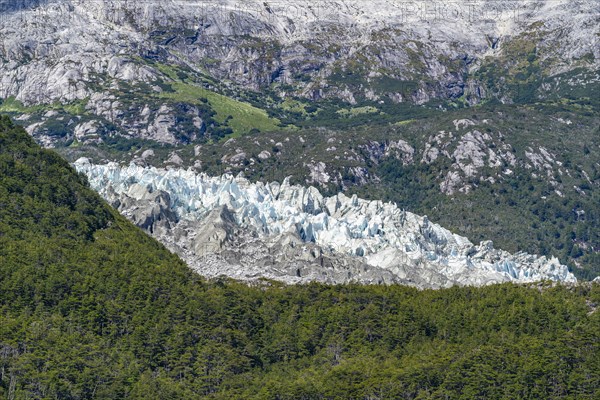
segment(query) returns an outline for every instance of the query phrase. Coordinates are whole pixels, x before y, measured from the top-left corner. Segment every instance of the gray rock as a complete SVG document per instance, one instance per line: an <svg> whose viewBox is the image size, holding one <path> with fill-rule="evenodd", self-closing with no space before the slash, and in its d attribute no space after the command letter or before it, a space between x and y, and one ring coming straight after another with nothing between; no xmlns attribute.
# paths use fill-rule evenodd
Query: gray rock
<svg viewBox="0 0 600 400"><path fill-rule="evenodd" d="M579 74L577 85L599 80L600 51L594 40L598 33L598 2L591 0L572 2L568 0L547 1L451 3L430 9L425 2L391 3L385 0L330 0L316 3L308 0L293 0L266 4L261 0L226 0L216 3L99 0L91 2L76 0L55 0L46 2L26 2L20 7L7 7L0 15L0 99L12 96L27 105L88 101L87 111L114 124L121 133L168 143L181 140L174 125L176 116L187 115L200 134L206 131L205 121L193 110L149 109L147 102L171 79L147 61L179 65L210 75L218 82L229 82L236 87L260 91L271 87L282 96L293 95L315 100L320 98L341 99L352 104L363 98L422 104L432 99L463 99L471 105L491 94L475 73L483 66L514 55L506 53L524 40L534 40L537 60L547 77L579 69L590 71L589 75ZM114 96L127 86L136 93L125 101ZM552 92L553 85L549 79L537 96ZM511 101L505 94L499 93L501 100Z"/></svg>

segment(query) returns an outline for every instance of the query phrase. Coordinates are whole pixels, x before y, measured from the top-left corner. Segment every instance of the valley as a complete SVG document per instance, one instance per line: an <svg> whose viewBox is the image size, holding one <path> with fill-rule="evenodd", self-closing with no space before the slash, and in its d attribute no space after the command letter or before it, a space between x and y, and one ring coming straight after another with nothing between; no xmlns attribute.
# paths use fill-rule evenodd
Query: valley
<svg viewBox="0 0 600 400"><path fill-rule="evenodd" d="M289 176L290 183L316 187L326 195L356 195L371 200L392 201L408 211L422 215L475 242L489 240L511 252L522 251L556 257L581 279L591 280L600 274L598 188L600 176L599 84L597 8L594 2L580 1L572 10L564 1L478 2L469 5L390 2L324 1L309 5L302 1L286 2L137 2L58 0L17 4L2 11L0 66L0 112L13 116L40 144L55 149L71 162L85 156L98 165L112 161L162 167L193 168L213 176L242 173L253 182L281 182Z"/></svg>
<svg viewBox="0 0 600 400"><path fill-rule="evenodd" d="M270 400L499 399L597 399L600 382L600 283L600 5L594 0L478 0L459 2L380 0L165 0L13 0L0 2L0 399L266 399Z"/></svg>

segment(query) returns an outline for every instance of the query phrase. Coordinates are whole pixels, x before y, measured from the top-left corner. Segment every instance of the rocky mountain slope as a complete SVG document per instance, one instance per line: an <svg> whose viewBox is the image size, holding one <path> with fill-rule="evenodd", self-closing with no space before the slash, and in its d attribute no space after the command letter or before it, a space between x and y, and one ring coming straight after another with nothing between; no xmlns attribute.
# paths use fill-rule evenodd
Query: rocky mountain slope
<svg viewBox="0 0 600 400"><path fill-rule="evenodd" d="M0 98L9 99L3 111L24 111L23 122L45 144L55 146L76 142L98 142L113 134L165 143L181 143L254 129L271 130L295 112L310 113L313 109L308 101L340 101L350 104L449 103L474 105L494 98L509 103L544 99L579 88L597 85L600 55L597 44L599 7L595 1L480 1L448 4L423 2L342 0L313 2L305 0L277 2L227 0L216 2L147 1L143 2L55 0L6 4L0 12Z"/></svg>
<svg viewBox="0 0 600 400"><path fill-rule="evenodd" d="M280 181L290 175L292 184L315 185L328 196L340 191L374 200L394 201L407 210L423 215L476 242L489 239L504 249L558 257L581 278L592 279L600 274L599 194L600 172L599 111L600 70L598 4L593 1L480 1L442 4L422 2L340 0L316 2L297 0L284 2L242 1L160 2L52 0L2 3L0 13L0 113L13 115L43 146L54 147L72 162L85 155L99 163L114 161L143 165L189 167L214 175L243 172L251 181Z"/></svg>
<svg viewBox="0 0 600 400"><path fill-rule="evenodd" d="M424 288L436 288L454 285L479 285L509 281L526 282L548 279L575 283L575 277L557 260L520 253L515 255L494 249L491 242L483 242L476 246L463 237L454 234L427 219L402 210L392 204L346 197L342 194L324 198L317 189L290 185L287 180L282 183L253 184L244 179L227 176L213 178L182 170L161 170L130 165L127 169L116 164L94 165L85 158L74 164L78 171L86 174L92 186L125 215L184 258L192 268L204 275L215 276L223 274L240 279L272 278L291 283L313 281L333 283L357 282L364 283L402 283Z"/></svg>

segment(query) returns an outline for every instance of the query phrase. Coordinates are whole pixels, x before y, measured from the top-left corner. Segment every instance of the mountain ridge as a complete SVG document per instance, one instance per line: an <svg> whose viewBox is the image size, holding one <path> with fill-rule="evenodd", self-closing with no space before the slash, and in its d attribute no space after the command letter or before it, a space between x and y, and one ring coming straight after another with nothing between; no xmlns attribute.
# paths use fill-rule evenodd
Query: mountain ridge
<svg viewBox="0 0 600 400"><path fill-rule="evenodd" d="M157 166L190 166L213 175L243 172L254 181L270 176L281 181L284 173L331 194L340 191L367 198L391 200L418 214L426 214L458 233L478 241L489 238L511 252L524 251L558 257L582 279L592 279L600 274L600 238L594 226L600 215L596 202L599 184L598 96L600 88L597 3L593 1L515 1L458 3L329 1L317 3L295 2L166 2L63 1L10 3L17 8L0 12L0 112L12 115L40 144L55 148L72 162L83 156L97 160L135 162ZM455 126L454 120L476 125ZM294 142L297 135L307 143Z"/></svg>
<svg viewBox="0 0 600 400"><path fill-rule="evenodd" d="M244 114L229 113L216 98L205 103L191 102L186 93L202 98L215 91L235 98L234 108L247 108L247 102L255 104L273 117L289 115L295 109L305 113L313 100L338 101L352 105L451 103L472 105L495 99L505 103L529 102L552 97L556 91L568 92L572 86L597 86L600 57L597 46L596 9L594 1L578 1L574 10L564 1L477 1L467 5L418 2L365 2L345 0L316 3L297 0L293 2L229 1L222 3L201 2L195 3L127 2L104 0L89 2L61 1L24 3L18 11L3 11L0 97L21 102L21 107L58 103L57 115L32 114L27 123L29 131L49 146L61 146L74 140L93 143L110 135L143 138L163 143L185 143L207 136L218 137L228 133L227 127L245 134L253 128L241 129L227 120L230 114L237 122ZM58 117L74 123L62 128L55 125ZM85 115L68 111L74 107L85 111ZM205 105L217 113L216 119Z"/></svg>

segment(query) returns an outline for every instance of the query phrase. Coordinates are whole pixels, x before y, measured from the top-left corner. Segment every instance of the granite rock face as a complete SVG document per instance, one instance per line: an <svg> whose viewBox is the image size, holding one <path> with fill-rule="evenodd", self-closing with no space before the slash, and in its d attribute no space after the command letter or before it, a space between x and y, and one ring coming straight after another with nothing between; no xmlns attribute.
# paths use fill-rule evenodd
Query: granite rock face
<svg viewBox="0 0 600 400"><path fill-rule="evenodd" d="M276 1L248 0L194 1L50 0L4 2L0 11L0 98L12 97L26 105L79 103L88 116L66 139L32 122L29 130L48 146L74 139L93 142L115 132L128 137L138 137L168 144L189 141L208 132L201 109L192 105L178 106L160 95L171 81L190 72L206 75L205 89L218 92L255 91L279 98L334 99L353 104L360 100L423 103L436 99L453 100L474 104L491 96L507 103L520 96L519 89L532 84L531 70L545 81L532 95L542 98L555 91L558 84L581 86L599 80L600 50L597 44L600 8L595 0L503 1L481 0L467 3L341 0L302 0ZM489 84L491 70L495 84Z"/></svg>

